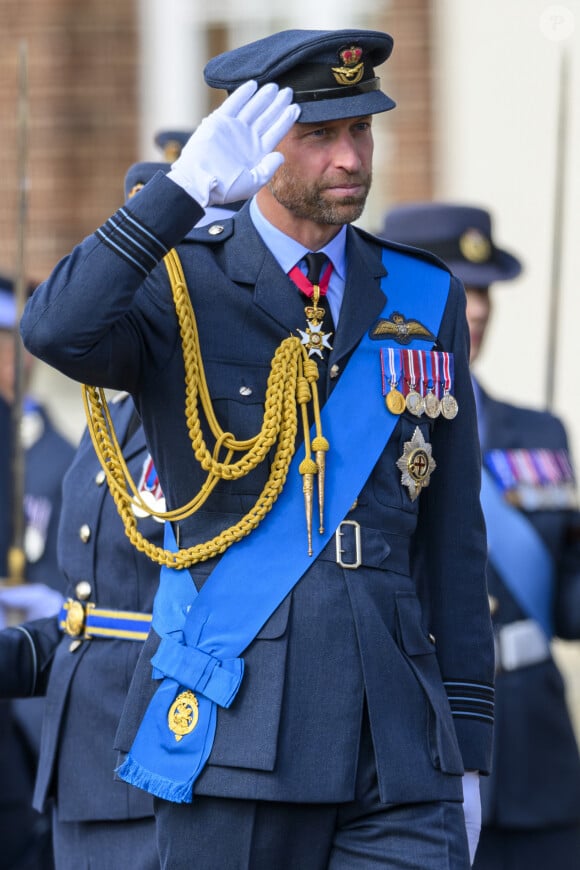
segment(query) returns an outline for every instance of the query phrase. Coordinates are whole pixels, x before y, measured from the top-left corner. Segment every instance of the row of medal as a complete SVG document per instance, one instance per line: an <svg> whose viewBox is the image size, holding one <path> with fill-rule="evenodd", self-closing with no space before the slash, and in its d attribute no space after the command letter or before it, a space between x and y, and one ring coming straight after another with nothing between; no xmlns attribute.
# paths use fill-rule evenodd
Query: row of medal
<svg viewBox="0 0 580 870"><path fill-rule="evenodd" d="M553 450L545 448L496 450L485 451L484 463L501 489L507 501L525 510L575 509L577 505L576 484L569 454L566 449Z"/></svg>
<svg viewBox="0 0 580 870"><path fill-rule="evenodd" d="M418 417L424 414L433 419L441 415L450 421L458 414L458 403L453 395L454 381L454 355L448 352L390 348L380 348L382 389L388 411L398 416L406 410Z"/></svg>

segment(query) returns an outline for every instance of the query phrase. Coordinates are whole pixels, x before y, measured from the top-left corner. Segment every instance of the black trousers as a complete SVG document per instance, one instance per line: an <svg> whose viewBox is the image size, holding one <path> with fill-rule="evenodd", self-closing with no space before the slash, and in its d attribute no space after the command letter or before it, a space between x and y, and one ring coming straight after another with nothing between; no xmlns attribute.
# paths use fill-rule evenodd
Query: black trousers
<svg viewBox="0 0 580 870"><path fill-rule="evenodd" d="M506 829L490 827L483 827L474 863L473 870L580 870L580 825L539 829Z"/></svg>

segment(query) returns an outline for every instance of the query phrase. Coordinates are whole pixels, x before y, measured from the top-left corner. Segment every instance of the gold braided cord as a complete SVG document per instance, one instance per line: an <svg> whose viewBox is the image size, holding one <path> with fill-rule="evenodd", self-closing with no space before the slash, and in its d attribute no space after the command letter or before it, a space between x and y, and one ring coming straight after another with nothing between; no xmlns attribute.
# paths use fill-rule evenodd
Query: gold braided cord
<svg viewBox="0 0 580 870"><path fill-rule="evenodd" d="M207 478L197 494L184 507L162 512L155 511L143 499L130 475L115 434L105 394L102 389L83 385L83 398L88 426L95 450L106 475L110 490L130 541L140 551L159 564L184 569L218 555L255 529L272 507L282 490L295 449L298 422L297 401L303 404L304 382L309 393L310 387L302 373L306 353L298 337L290 337L281 342L274 355L267 384L263 424L260 431L251 439L240 441L221 429L214 412L203 367L196 322L180 261L176 251L172 250L164 259L169 276L182 342L185 372L185 411L187 427L196 460L207 474ZM237 522L210 540L174 553L154 545L139 532L133 507L137 506L145 513L170 522L189 517L204 504L218 481L240 479L265 459L276 443L276 448L268 479L254 506ZM199 412L200 402L216 445L211 452L204 441ZM307 416L302 411L304 428L308 433ZM244 454L235 462L231 461L236 453ZM301 398L297 398L299 374Z"/></svg>

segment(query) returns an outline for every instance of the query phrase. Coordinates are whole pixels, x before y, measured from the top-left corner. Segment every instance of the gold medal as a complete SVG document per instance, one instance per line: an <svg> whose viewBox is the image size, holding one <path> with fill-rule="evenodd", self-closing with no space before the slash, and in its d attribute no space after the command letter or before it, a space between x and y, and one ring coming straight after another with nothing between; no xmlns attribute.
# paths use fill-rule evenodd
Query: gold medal
<svg viewBox="0 0 580 870"><path fill-rule="evenodd" d="M444 417L449 420L454 419L458 412L458 404L452 393L446 392L441 399L441 412Z"/></svg>
<svg viewBox="0 0 580 870"><path fill-rule="evenodd" d="M406 397L406 407L411 413L417 416L421 416L425 409L425 401L422 395L414 389L410 389L410 390Z"/></svg>
<svg viewBox="0 0 580 870"><path fill-rule="evenodd" d="M441 406L440 401L433 391L429 391L425 397L425 412L431 419L435 419L440 415L441 411Z"/></svg>
<svg viewBox="0 0 580 870"><path fill-rule="evenodd" d="M402 414L406 406L405 397L396 387L392 387L385 399L386 405L390 412L396 415Z"/></svg>

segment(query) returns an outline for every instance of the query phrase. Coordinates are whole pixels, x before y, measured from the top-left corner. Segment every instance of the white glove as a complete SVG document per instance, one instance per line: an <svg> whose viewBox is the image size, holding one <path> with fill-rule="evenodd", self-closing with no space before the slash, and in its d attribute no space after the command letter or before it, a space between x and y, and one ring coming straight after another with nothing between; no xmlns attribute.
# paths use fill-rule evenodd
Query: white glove
<svg viewBox="0 0 580 870"><path fill-rule="evenodd" d="M217 205L249 198L269 181L284 160L283 155L272 151L294 124L300 113L300 106L291 103L293 94L290 88L279 89L273 82L258 89L256 81L250 80L234 91L221 106L203 120L184 147L179 158L173 164L167 176L180 186L202 206Z"/></svg>
<svg viewBox="0 0 580 870"><path fill-rule="evenodd" d="M479 784L479 773L476 771L467 771L463 777L463 804L466 829L469 847L470 861L471 866L473 863L479 839L481 828L481 802Z"/></svg>
<svg viewBox="0 0 580 870"><path fill-rule="evenodd" d="M21 585L0 587L0 627L55 615L59 612L63 599L62 595L54 589L43 584L37 583L26 583Z"/></svg>

